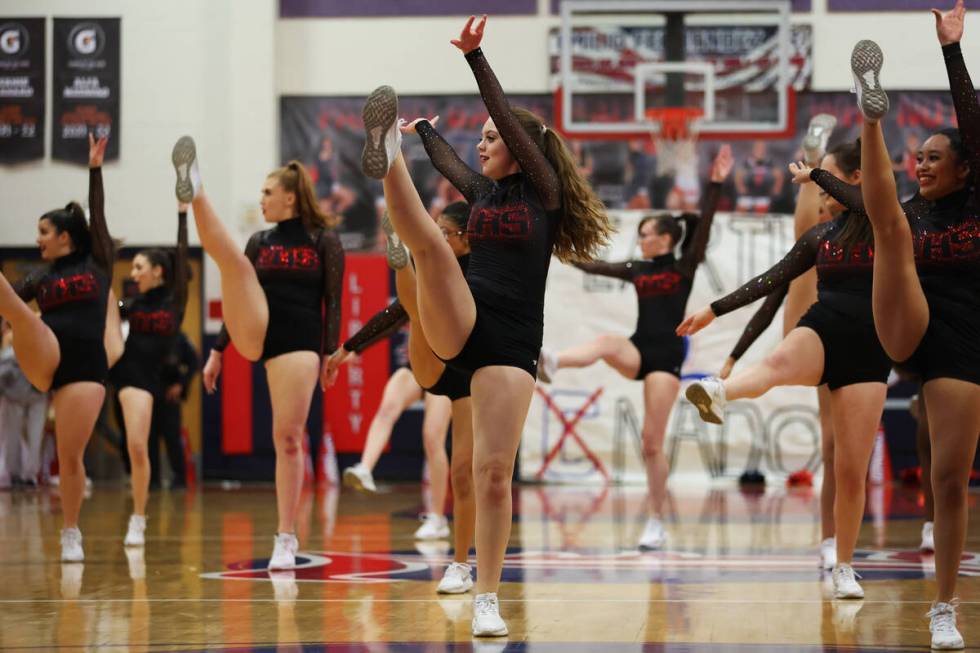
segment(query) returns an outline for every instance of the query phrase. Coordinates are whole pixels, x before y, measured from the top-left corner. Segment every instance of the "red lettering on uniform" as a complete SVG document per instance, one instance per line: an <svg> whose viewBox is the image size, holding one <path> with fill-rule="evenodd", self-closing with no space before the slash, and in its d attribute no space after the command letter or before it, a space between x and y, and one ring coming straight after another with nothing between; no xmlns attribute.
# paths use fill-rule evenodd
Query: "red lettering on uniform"
<svg viewBox="0 0 980 653"><path fill-rule="evenodd" d="M256 269L274 270L316 271L320 266L320 260L317 251L313 248L304 246L294 247L277 246L261 246L256 262Z"/></svg>
<svg viewBox="0 0 980 653"><path fill-rule="evenodd" d="M44 280L38 288L37 297L38 304L43 311L67 303L97 300L99 295L98 281L91 271L58 278Z"/></svg>
<svg viewBox="0 0 980 653"><path fill-rule="evenodd" d="M496 208L486 207L475 208L471 213L467 228L467 235L470 240L516 240L525 241L531 238L533 231L532 219L528 207L523 204L516 204Z"/></svg>
<svg viewBox="0 0 980 653"><path fill-rule="evenodd" d="M633 278L633 282L639 297L646 297L668 295L678 292L682 278L680 274L674 271L669 271L660 273L643 275L639 275Z"/></svg>
<svg viewBox="0 0 980 653"><path fill-rule="evenodd" d="M154 311L135 311L129 314L129 320L131 332L163 336L171 336L175 334L177 330L176 317L172 310L162 309Z"/></svg>

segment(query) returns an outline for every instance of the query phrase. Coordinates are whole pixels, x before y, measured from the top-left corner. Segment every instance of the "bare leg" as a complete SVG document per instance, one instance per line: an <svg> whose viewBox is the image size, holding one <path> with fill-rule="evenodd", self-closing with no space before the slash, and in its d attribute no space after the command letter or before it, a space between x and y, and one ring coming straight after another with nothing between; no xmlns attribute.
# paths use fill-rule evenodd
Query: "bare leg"
<svg viewBox="0 0 980 653"><path fill-rule="evenodd" d="M370 471L372 471L388 442L394 425L405 410L413 403L422 398L422 390L411 372L406 368L398 368L386 384L380 405L370 425L360 463Z"/></svg>
<svg viewBox="0 0 980 653"><path fill-rule="evenodd" d="M60 362L60 347L55 336L49 327L19 297L4 276L0 273L0 314L10 322L13 333L13 346L17 360L23 372L32 385L42 391L47 391L50 387L56 370Z"/></svg>
<svg viewBox="0 0 980 653"><path fill-rule="evenodd" d="M446 506L447 486L449 473L449 462L445 448L445 444L452 411L450 400L446 397L427 394L425 398L425 408L422 428L423 442L429 473L429 480L432 503L432 512L444 515Z"/></svg>
<svg viewBox="0 0 980 653"><path fill-rule="evenodd" d="M918 400L918 414L916 432L916 447L922 471L922 488L924 500L924 521L930 522L934 520L935 511L933 490L930 476L932 453L928 415L924 394L921 393Z"/></svg>
<svg viewBox="0 0 980 653"><path fill-rule="evenodd" d="M797 385L818 386L823 372L824 354L822 342L814 331L806 327L798 327L793 330L765 359L742 372L731 377L724 382L727 400L758 397L774 387L788 385Z"/></svg>
<svg viewBox="0 0 980 653"><path fill-rule="evenodd" d="M679 392L680 380L674 375L663 372L653 372L644 378L644 399L645 409L642 436L644 458L648 487L651 514L661 517L666 496L666 485L669 472L669 466L664 450L664 440L670 413Z"/></svg>
<svg viewBox="0 0 980 653"><path fill-rule="evenodd" d="M412 326L409 336L408 351L413 374L421 387L428 388L437 383L445 368L445 364L433 353L423 332L418 311L417 296L417 281L414 270L410 264L396 271L396 290L398 298L408 315Z"/></svg>
<svg viewBox="0 0 980 653"><path fill-rule="evenodd" d="M823 468L823 476L820 497L821 531L821 539L835 538L835 526L834 509L836 490L835 463L835 432L833 424L831 405L831 392L825 383L817 388L821 431L821 448Z"/></svg>
<svg viewBox="0 0 980 653"><path fill-rule="evenodd" d="M860 383L839 388L831 393L836 452L835 467L837 488L834 514L838 563L851 563L864 513L866 491L865 483L874 442L888 387L883 383Z"/></svg>
<svg viewBox="0 0 980 653"><path fill-rule="evenodd" d="M588 367L599 360L604 361L623 376L630 379L635 379L639 371L642 357L634 344L629 339L622 336L604 334L587 343L564 350L557 354L559 369Z"/></svg>
<svg viewBox="0 0 980 653"><path fill-rule="evenodd" d="M872 297L876 331L887 354L895 361L904 361L912 355L924 335L929 323L929 308L920 284L914 260L912 236L909 224L898 198L891 160L884 139L880 123L865 120L862 127L861 145L862 165L862 195L873 230L875 246L873 292Z"/></svg>
<svg viewBox="0 0 980 653"><path fill-rule="evenodd" d="M451 475L454 504L453 514L454 518L454 562L467 563L470 549L473 545L475 525L475 501L473 471L473 437L472 402L469 397L452 402L452 446Z"/></svg>
<svg viewBox="0 0 980 653"><path fill-rule="evenodd" d="M269 319L268 303L264 292L260 285L253 265L242 252L212 207L205 192L202 188L194 198L192 204L195 222L203 248L216 262L221 273L222 309L224 321L236 349L248 360L257 361L261 356Z"/></svg>
<svg viewBox="0 0 980 653"><path fill-rule="evenodd" d="M273 416L273 437L276 454L276 489L278 509L278 533L295 533L305 470L303 439L306 435L306 423L315 386L319 378L320 363L318 354L308 351L299 351L280 355L266 362L266 366Z"/></svg>
<svg viewBox="0 0 980 653"><path fill-rule="evenodd" d="M124 419L128 453L130 458L133 501L134 505L133 514L145 516L151 474L148 447L154 399L151 393L135 387L125 387L119 391L118 396Z"/></svg>
<svg viewBox="0 0 980 653"><path fill-rule="evenodd" d="M472 377L474 430L474 479L476 491L476 547L478 575L476 586L477 594L497 591L512 524L512 475L522 431L535 385L534 379L524 370L503 366L489 366L477 370Z"/></svg>
<svg viewBox="0 0 980 653"><path fill-rule="evenodd" d="M59 465L59 487L65 528L77 527L85 487L84 451L91 436L105 397L105 388L101 384L92 382L76 382L58 389L53 396L57 450Z"/></svg>
<svg viewBox="0 0 980 653"><path fill-rule="evenodd" d="M107 302L106 325L104 337L104 345L106 350L108 366L111 368L116 364L121 357L124 351L124 343L121 330L121 318L119 308L119 304L116 296L114 290L110 289Z"/></svg>
<svg viewBox="0 0 980 653"><path fill-rule="evenodd" d="M931 476L935 501L935 513L934 528L936 577L938 588L937 601L948 602L955 596L957 574L965 542L968 518L967 504L968 482L980 432L980 387L971 383L942 377L928 382L922 388L929 408L928 415L932 446L932 461Z"/></svg>

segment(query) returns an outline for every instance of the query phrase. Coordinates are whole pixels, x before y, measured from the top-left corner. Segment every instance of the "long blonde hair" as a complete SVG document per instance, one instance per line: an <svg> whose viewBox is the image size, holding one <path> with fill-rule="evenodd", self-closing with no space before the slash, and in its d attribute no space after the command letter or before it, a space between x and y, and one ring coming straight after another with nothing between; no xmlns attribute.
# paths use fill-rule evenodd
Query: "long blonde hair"
<svg viewBox="0 0 980 653"><path fill-rule="evenodd" d="M553 252L562 262L587 262L595 259L601 249L608 244L610 236L615 230L606 212L606 208L580 173L574 157L561 135L546 126L541 118L533 112L514 106L511 110L554 168L560 181L561 207L561 219Z"/></svg>
<svg viewBox="0 0 980 653"><path fill-rule="evenodd" d="M340 221L338 216L324 212L320 207L313 189L313 183L304 165L296 160L292 160L288 164L269 173L268 178L275 178L285 191L296 194L297 210L307 230L311 232L319 227L327 229L335 227Z"/></svg>

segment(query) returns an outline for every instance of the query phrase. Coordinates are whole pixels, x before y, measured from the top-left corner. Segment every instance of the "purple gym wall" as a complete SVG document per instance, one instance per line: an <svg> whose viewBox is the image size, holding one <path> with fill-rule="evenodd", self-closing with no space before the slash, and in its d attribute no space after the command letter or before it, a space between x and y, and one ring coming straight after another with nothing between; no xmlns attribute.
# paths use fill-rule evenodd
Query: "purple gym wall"
<svg viewBox="0 0 980 653"><path fill-rule="evenodd" d="M942 7L947 8L948 2L941 2L937 0L828 0L828 10L846 12L887 11L911 11L928 10L934 7Z"/></svg>
<svg viewBox="0 0 980 653"><path fill-rule="evenodd" d="M401 17L416 16L464 15L490 13L497 15L533 15L537 13L537 0L467 0L358 0L354 3L350 0L280 0L280 16L286 18L391 16Z"/></svg>

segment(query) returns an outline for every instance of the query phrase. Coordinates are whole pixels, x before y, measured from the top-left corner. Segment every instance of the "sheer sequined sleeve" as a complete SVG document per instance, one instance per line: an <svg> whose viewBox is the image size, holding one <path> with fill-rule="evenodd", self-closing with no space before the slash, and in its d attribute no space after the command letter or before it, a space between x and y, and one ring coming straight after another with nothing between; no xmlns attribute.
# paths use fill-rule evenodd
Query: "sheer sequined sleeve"
<svg viewBox="0 0 980 653"><path fill-rule="evenodd" d="M633 265L632 261L613 263L600 261L585 263L572 263L573 266L589 274L611 277L627 281L631 280L632 276L632 269Z"/></svg>
<svg viewBox="0 0 980 653"><path fill-rule="evenodd" d="M810 174L810 179L846 208L851 211L864 213L865 209L863 197L860 185L851 184L844 181L827 171L819 168L814 168Z"/></svg>
<svg viewBox="0 0 980 653"><path fill-rule="evenodd" d="M409 321L409 316L399 301L395 300L392 304L376 314L354 335L345 342L343 346L346 350L359 354L372 345L394 334L405 324Z"/></svg>
<svg viewBox="0 0 980 653"><path fill-rule="evenodd" d="M815 264L819 241L833 223L829 222L817 225L806 232L797 242L787 255L774 266L762 274L755 277L733 292L711 304L712 311L719 317L751 303L775 291L781 286L785 285L808 270Z"/></svg>
<svg viewBox="0 0 980 653"><path fill-rule="evenodd" d="M950 84L950 89L962 141L974 180L980 172L980 103L977 99L976 92L964 60L959 42L944 46L942 50ZM980 194L980 184L974 183L974 193Z"/></svg>
<svg viewBox="0 0 980 653"><path fill-rule="evenodd" d="M750 320L741 337L731 352L730 357L735 360L739 360L742 356L770 325L783 302L788 291L789 284L783 284L768 296L754 316Z"/></svg>
<svg viewBox="0 0 980 653"><path fill-rule="evenodd" d="M703 262L710 237L714 217L721 194L722 184L718 182L710 182L702 200L701 214L696 221L688 221L686 226L688 230L682 248L682 257L677 266L679 272L688 277L693 277L699 265Z"/></svg>
<svg viewBox="0 0 980 653"><path fill-rule="evenodd" d="M107 225L105 214L104 187L101 167L90 168L88 199L89 205L89 227L91 242L91 252L93 260L108 275L111 282L114 259L114 246Z"/></svg>
<svg viewBox="0 0 980 653"><path fill-rule="evenodd" d="M560 207L561 202L560 181L556 172L542 151L525 130L511 109L504 92L483 53L481 48L476 48L465 55L476 79L483 101L502 139L538 194L546 210L554 210Z"/></svg>
<svg viewBox="0 0 980 653"><path fill-rule="evenodd" d="M244 254L254 266L257 259L260 246L259 240L262 232L258 232L251 237L246 245ZM231 340L226 325L223 324L213 348L215 351L224 352Z"/></svg>
<svg viewBox="0 0 980 653"><path fill-rule="evenodd" d="M428 155L434 166L471 204L481 197L489 193L493 188L493 181L470 168L427 120L422 120L416 124L416 131L419 135Z"/></svg>
<svg viewBox="0 0 980 653"><path fill-rule="evenodd" d="M14 290L21 300L28 303L36 299L37 287L44 274L41 270L28 275L18 283L14 284Z"/></svg>
<svg viewBox="0 0 980 653"><path fill-rule="evenodd" d="M173 302L182 322L188 297L189 267L187 212L178 212L178 231L177 246L174 264Z"/></svg>
<svg viewBox="0 0 980 653"><path fill-rule="evenodd" d="M322 344L322 354L329 355L337 349L340 335L342 293L345 259L344 251L336 231L330 229L322 232L319 238L319 253L323 268L323 298L324 310Z"/></svg>

